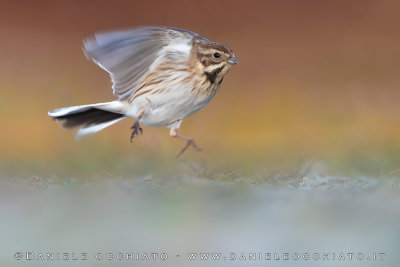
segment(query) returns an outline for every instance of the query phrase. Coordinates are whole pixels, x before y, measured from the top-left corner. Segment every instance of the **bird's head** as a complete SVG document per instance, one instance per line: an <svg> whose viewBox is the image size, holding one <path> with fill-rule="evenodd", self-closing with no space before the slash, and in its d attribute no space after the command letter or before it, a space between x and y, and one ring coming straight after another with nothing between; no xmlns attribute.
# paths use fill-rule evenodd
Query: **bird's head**
<svg viewBox="0 0 400 267"><path fill-rule="evenodd" d="M222 44L215 42L207 41L209 42L201 42L196 44L197 50L197 58L204 73L211 83L217 82L220 83L225 75L233 65L239 63L234 54L230 48Z"/></svg>

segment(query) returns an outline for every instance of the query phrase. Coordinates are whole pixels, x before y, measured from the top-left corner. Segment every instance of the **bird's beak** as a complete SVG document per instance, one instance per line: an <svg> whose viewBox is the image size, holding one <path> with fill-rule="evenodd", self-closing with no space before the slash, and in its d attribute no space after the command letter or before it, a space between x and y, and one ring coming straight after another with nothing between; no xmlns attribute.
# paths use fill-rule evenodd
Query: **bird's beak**
<svg viewBox="0 0 400 267"><path fill-rule="evenodd" d="M238 63L239 62L235 56L231 56L228 60L229 63L233 65Z"/></svg>

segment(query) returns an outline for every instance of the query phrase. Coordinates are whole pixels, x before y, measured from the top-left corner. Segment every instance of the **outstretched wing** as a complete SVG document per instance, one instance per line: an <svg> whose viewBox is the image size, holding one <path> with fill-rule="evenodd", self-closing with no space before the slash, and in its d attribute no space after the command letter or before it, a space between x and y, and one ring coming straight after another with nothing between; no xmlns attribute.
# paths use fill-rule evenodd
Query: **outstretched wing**
<svg viewBox="0 0 400 267"><path fill-rule="evenodd" d="M202 37L192 32L180 29L161 27L141 27L132 29L96 34L95 36L84 41L84 51L87 57L109 73L113 84L113 93L122 99L132 96L135 91L147 75L161 63L174 58L179 54L179 56L190 56L191 41L193 37Z"/></svg>

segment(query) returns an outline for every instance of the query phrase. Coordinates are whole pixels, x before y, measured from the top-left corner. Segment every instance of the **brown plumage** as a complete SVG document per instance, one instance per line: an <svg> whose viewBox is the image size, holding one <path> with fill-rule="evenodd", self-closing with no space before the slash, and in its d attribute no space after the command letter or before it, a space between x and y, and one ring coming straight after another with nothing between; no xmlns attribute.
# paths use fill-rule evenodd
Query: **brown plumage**
<svg viewBox="0 0 400 267"><path fill-rule="evenodd" d="M170 135L188 142L181 153L191 146L198 148L193 140L179 134L178 130L183 120L199 110L211 100L218 90L226 74L234 64L238 62L231 49L224 45L210 40L195 33L181 29L165 27L141 27L133 29L97 34L85 41L85 53L87 57L109 73L113 84L113 92L119 99L113 102L64 108L52 111L48 114L57 119L65 121L63 125L67 128L77 126L83 127L76 133L78 138L101 130L126 117L131 117L136 120L132 128L131 139L143 131L139 123L152 126L166 126L170 128Z"/></svg>

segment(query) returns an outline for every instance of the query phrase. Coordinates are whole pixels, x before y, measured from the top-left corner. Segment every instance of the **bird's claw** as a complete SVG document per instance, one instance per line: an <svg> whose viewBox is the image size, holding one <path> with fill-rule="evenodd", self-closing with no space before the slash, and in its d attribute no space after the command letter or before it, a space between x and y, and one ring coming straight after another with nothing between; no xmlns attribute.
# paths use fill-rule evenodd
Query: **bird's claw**
<svg viewBox="0 0 400 267"><path fill-rule="evenodd" d="M186 144L177 156L178 159L191 145L196 151L200 151L203 150L199 147L197 145L193 139L189 139L191 140L188 140Z"/></svg>
<svg viewBox="0 0 400 267"><path fill-rule="evenodd" d="M136 121L132 126L132 128L131 126L132 132L130 138L130 140L131 144L134 137L139 135L139 132L141 136L143 134L143 130L140 126L138 121Z"/></svg>

